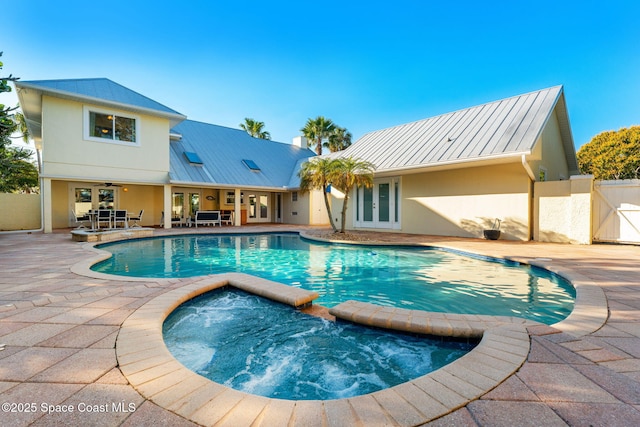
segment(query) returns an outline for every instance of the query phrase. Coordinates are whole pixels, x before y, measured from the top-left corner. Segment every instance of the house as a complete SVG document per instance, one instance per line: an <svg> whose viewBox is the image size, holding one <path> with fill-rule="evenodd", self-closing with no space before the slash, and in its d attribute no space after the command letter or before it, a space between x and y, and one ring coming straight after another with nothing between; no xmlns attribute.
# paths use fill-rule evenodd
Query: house
<svg viewBox="0 0 640 427"><path fill-rule="evenodd" d="M110 80L100 78L92 79L21 81L15 83L20 103L37 149L41 151L42 163L41 167L44 232L74 225L74 215L98 208L124 209L136 213L144 209L141 225L162 225L169 228L175 223L182 223L197 210L229 210L234 212L234 224L261 222L281 222L305 224L326 223L326 215L321 199L312 194L299 194L288 187L297 182L297 171L304 160L314 155L312 151L298 146L253 138L243 131L189 120L182 114Z"/></svg>
<svg viewBox="0 0 640 427"><path fill-rule="evenodd" d="M369 161L376 166L373 188L359 188L349 199L346 228L360 230L372 229L447 236L482 237L483 230L491 228L500 221L503 239L529 240L535 237L538 212L534 210L536 182L567 180L579 173L563 89L558 86L366 134L339 155ZM341 201L336 198L333 209L340 209Z"/></svg>
<svg viewBox="0 0 640 427"><path fill-rule="evenodd" d="M16 81L18 96L29 127L42 156L42 189L45 232L73 225L74 216L93 208L117 208L135 212L144 209L142 225L161 225L168 228L183 222L198 210L233 210L233 223L283 222L293 224L327 224L322 192L300 193L297 171L314 153L298 144L287 144L251 138L245 131L189 120L183 114L107 79ZM543 218L546 229L541 228L540 208L554 204L560 189L569 198L574 188L566 184L579 173L563 89L557 86L366 134L338 156L349 156L371 162L376 166L374 187L356 189L349 200L346 229L391 231L450 236L481 237L484 230L500 225L503 238L518 240L543 239L553 235L560 241L590 242L590 229L556 234L555 219ZM343 199L334 188L332 200L337 223ZM561 227L575 229L575 217L566 217ZM574 197L576 213L590 200ZM550 182L563 183L559 188L541 185Z"/></svg>

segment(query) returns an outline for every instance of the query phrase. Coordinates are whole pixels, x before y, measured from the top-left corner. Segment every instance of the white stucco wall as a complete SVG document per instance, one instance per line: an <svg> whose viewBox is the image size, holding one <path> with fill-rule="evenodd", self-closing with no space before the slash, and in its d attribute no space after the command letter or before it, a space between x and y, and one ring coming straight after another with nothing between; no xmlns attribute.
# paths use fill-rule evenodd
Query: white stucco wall
<svg viewBox="0 0 640 427"><path fill-rule="evenodd" d="M43 176L54 178L96 179L108 182L126 181L141 182L163 182L167 179L169 168L169 120L155 117L136 114L140 121L138 139L139 145L84 140L84 112L82 103L47 96L43 96ZM132 113L112 109L113 113L131 116ZM103 111L105 107L93 107Z"/></svg>
<svg viewBox="0 0 640 427"><path fill-rule="evenodd" d="M572 176L569 181L539 182L535 183L534 220L534 237L536 241L560 243L587 244L592 243L592 202L593 176Z"/></svg>

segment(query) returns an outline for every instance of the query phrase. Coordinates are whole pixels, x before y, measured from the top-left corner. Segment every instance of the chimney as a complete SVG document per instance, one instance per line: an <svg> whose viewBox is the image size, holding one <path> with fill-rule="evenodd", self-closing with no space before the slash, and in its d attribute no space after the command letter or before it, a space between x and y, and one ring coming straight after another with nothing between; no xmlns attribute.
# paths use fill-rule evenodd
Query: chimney
<svg viewBox="0 0 640 427"><path fill-rule="evenodd" d="M308 147L308 143L307 139L303 136L297 136L295 137L294 137L292 142L294 146L296 146L302 148L306 148Z"/></svg>

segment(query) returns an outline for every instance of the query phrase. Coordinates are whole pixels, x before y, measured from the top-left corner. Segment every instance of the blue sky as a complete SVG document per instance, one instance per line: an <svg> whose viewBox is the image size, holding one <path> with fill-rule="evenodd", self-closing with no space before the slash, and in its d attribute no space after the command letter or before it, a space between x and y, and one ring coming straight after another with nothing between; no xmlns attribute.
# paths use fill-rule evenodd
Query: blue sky
<svg viewBox="0 0 640 427"><path fill-rule="evenodd" d="M309 118L323 115L351 131L356 139L364 133L560 84L564 85L576 148L600 132L640 124L640 4L636 1L468 1L437 2L418 0L352 2L327 0L322 2L240 1L185 1L169 5L156 1L114 0L90 7L86 1L21 0L2 18L0 50L4 51L2 75L12 74L26 80L107 77L197 120L237 128L246 116L263 121L275 141L290 142Z"/></svg>

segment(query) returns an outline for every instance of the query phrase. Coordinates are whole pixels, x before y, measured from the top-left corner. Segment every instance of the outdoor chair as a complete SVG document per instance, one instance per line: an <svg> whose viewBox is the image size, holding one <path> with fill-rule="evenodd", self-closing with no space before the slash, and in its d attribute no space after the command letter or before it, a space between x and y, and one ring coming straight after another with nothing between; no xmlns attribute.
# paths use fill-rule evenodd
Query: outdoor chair
<svg viewBox="0 0 640 427"><path fill-rule="evenodd" d="M107 223L109 229L111 228L111 224L112 220L111 210L105 209L100 209L99 211L98 209L97 222L97 228L100 228L101 223Z"/></svg>
<svg viewBox="0 0 640 427"><path fill-rule="evenodd" d="M113 224L114 228L117 228L118 223L122 223L123 227L124 228L128 228L128 220L127 211L125 210L115 210L113 220Z"/></svg>
<svg viewBox="0 0 640 427"><path fill-rule="evenodd" d="M144 211L144 209L142 209L137 216L133 215L134 216L129 216L129 221L133 221L133 224L130 226L133 227L141 227L140 222L141 222Z"/></svg>
<svg viewBox="0 0 640 427"><path fill-rule="evenodd" d="M73 216L74 222L77 227L75 228L79 229L83 229L87 228L85 224L86 223L91 223L91 217L86 213L82 215L78 216L75 211L76 210L71 210Z"/></svg>
<svg viewBox="0 0 640 427"><path fill-rule="evenodd" d="M221 211L220 216L221 223L223 223L229 225L233 225L234 215L232 211L226 210L225 211Z"/></svg>

